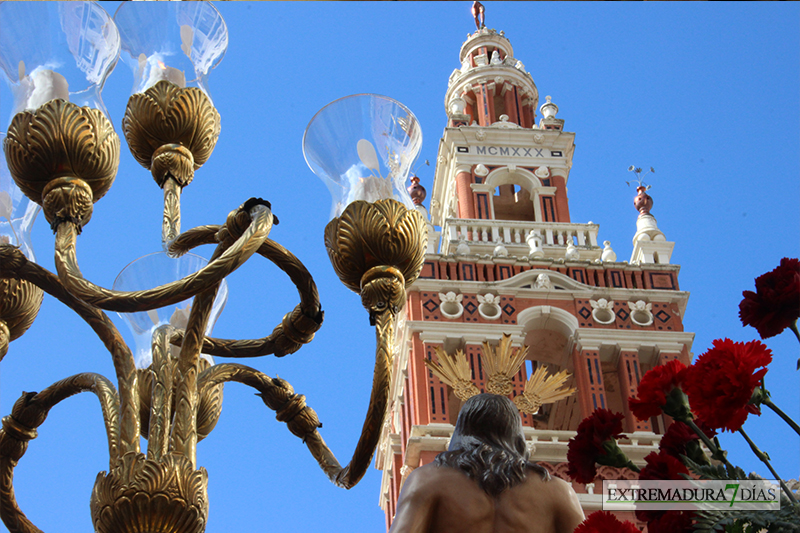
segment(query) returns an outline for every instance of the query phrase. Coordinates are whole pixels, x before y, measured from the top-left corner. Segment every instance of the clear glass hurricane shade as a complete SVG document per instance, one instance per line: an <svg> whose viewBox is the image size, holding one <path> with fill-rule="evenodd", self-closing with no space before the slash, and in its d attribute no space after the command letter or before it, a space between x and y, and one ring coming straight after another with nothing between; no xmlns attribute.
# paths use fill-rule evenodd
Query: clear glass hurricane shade
<svg viewBox="0 0 800 533"><path fill-rule="evenodd" d="M197 255L189 253L178 258L172 258L163 252L157 252L142 257L132 262L123 269L114 281L113 291L136 291L148 289L178 280L199 270L207 264L207 260ZM132 313L118 313L128 324L135 341L135 360L137 368L147 368L152 362L151 340L156 327L166 324L171 324L181 329L185 328L193 300L186 300L177 304L152 310ZM214 326L226 303L228 294L227 282L222 280L210 314L205 334L210 335ZM211 356L200 354L212 363Z"/></svg>
<svg viewBox="0 0 800 533"><path fill-rule="evenodd" d="M303 140L303 151L308 166L327 184L332 196L331 218L339 217L347 205L356 200L375 201L385 198L394 198L413 210L414 205L405 185L409 172L420 151L423 136L417 119L407 107L393 99L383 96L371 94L359 94L342 98L327 105L312 118L306 129Z"/></svg>
<svg viewBox="0 0 800 533"><path fill-rule="evenodd" d="M101 98L101 91L107 77L113 69L119 56L120 36L110 15L97 2L22 2L8 1L0 3L0 66L13 94L14 103L11 117L23 110L32 110L55 98L66 99L80 106L99 109L108 116Z"/></svg>
<svg viewBox="0 0 800 533"><path fill-rule="evenodd" d="M172 82L183 87L190 86L198 87L208 95L208 74L222 59L228 47L228 31L224 19L210 2L122 2L114 16L122 41L122 60L132 69L134 77L133 93L143 92L162 79Z"/></svg>
<svg viewBox="0 0 800 533"><path fill-rule="evenodd" d="M10 244L18 247L29 260L35 261L31 240L32 226L42 207L28 199L16 185L9 172L5 157L5 152L0 149L0 244ZM6 134L0 131L0 148L4 141Z"/></svg>

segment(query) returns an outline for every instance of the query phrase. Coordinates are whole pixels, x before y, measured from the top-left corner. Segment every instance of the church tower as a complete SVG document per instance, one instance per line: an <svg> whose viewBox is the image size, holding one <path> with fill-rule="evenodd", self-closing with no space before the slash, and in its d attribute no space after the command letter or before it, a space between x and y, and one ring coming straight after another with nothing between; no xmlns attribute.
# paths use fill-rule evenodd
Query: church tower
<svg viewBox="0 0 800 533"><path fill-rule="evenodd" d="M573 396L542 407L536 415L521 415L532 459L567 481L566 447L581 420L600 407L623 413L627 439L620 446L636 464L644 464L644 455L656 450L666 422L660 417L641 423L629 412L627 398L635 394L640 379L648 369L676 358L689 364L693 334L684 332L682 320L689 296L678 285L679 266L669 263L674 243L668 242L649 212L653 201L640 186L633 254L629 261L619 261L608 243L598 244L598 224L571 222L566 186L573 162L575 133L565 131L555 103L547 96L541 106L538 89L502 31L483 28L470 35L460 49L460 66L451 73L444 103L448 121L439 144L431 202L428 253L420 278L409 290L407 306L400 324L390 406L375 464L383 471L380 501L390 526L403 481L411 470L432 461L437 454L446 450L462 401L423 364L425 359L436 360L435 347L451 354L460 349L467 355L473 382L483 391L486 380L481 343L496 344L507 333L515 346L529 345L527 360L512 381L513 396L520 394L529 375L542 365L551 373L564 369L572 374L566 385L578 389ZM587 514L601 508L601 479L619 479L631 474L609 467L600 467L594 484L572 483ZM429 216L422 203L426 192L416 184L411 195L425 216ZM621 213L630 213L633 231L633 210L628 206L617 206ZM633 521L632 513L618 513ZM580 195L580 183L573 190Z"/></svg>

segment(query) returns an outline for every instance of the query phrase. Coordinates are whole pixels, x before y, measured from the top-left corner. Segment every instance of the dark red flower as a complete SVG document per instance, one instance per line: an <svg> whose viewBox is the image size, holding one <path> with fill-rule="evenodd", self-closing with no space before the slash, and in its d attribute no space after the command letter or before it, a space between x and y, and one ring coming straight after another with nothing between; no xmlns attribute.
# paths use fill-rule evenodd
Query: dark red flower
<svg viewBox="0 0 800 533"><path fill-rule="evenodd" d="M592 483L596 475L596 462L602 459L610 453L614 454L615 439L622 437L622 420L624 416L619 413L615 413L605 409L597 409L588 417L582 421L578 427L576 436L569 441L567 457L569 465L568 474L576 481L583 483ZM609 445L609 441L614 442L613 446Z"/></svg>
<svg viewBox="0 0 800 533"><path fill-rule="evenodd" d="M756 328L762 340L779 334L787 327L795 323L800 316L800 261L796 259L783 258L777 268L755 279L756 292L748 291L743 292L744 297L739 306L739 316L744 326L750 325Z"/></svg>
<svg viewBox="0 0 800 533"><path fill-rule="evenodd" d="M631 521L621 521L609 511L596 511L588 516L574 531L574 533L640 533L638 528Z"/></svg>
<svg viewBox="0 0 800 533"><path fill-rule="evenodd" d="M680 404L682 395L680 388L686 366L678 360L672 360L667 363L653 368L644 375L639 385L636 398L629 398L629 406L634 415L640 420L647 420L664 412L679 419L683 416L683 411L689 412L687 406L668 406L668 400L676 400ZM673 392L678 388L678 393Z"/></svg>
<svg viewBox="0 0 800 533"><path fill-rule="evenodd" d="M674 457L678 457L682 455L686 455L686 445L690 442L699 438L693 430L687 425L682 422L674 421L669 427L660 442L659 448Z"/></svg>
<svg viewBox="0 0 800 533"><path fill-rule="evenodd" d="M691 511L666 511L656 519L649 522L647 528L649 533L686 533L691 532L693 523Z"/></svg>
<svg viewBox="0 0 800 533"><path fill-rule="evenodd" d="M682 455L688 456L694 460L693 453L697 451L696 441L700 438L691 427L679 421L673 421L662 438L660 442L659 448L674 457L678 458ZM715 431L707 426L702 420L698 419L695 421L698 426L706 435L710 439L716 435Z"/></svg>
<svg viewBox="0 0 800 533"><path fill-rule="evenodd" d="M685 480L680 474L689 474L688 469L677 459L664 450L657 452L652 452L644 458L646 463L639 474L639 480ZM664 511L650 510L638 510L635 512L637 519L648 523L648 532L650 532L650 524L662 518L665 513ZM682 531L682 530L676 528L675 532Z"/></svg>
<svg viewBox="0 0 800 533"><path fill-rule="evenodd" d="M662 449L660 452L652 452L644 458L646 463L639 474L639 480L684 480L685 478L679 474L689 474L688 470L683 463Z"/></svg>
<svg viewBox="0 0 800 533"><path fill-rule="evenodd" d="M743 425L749 413L760 414L759 406L750 404L754 389L760 385L767 368L758 368L767 366L772 360L771 351L761 342L736 343L729 339L718 339L713 342L713 348L702 354L687 371L684 380L684 387L693 410L709 427L736 431Z"/></svg>

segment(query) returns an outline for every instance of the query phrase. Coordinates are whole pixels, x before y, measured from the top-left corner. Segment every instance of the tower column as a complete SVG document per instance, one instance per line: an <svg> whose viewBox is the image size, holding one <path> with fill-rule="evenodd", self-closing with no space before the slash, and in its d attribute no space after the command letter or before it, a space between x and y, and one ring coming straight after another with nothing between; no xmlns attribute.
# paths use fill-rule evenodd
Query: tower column
<svg viewBox="0 0 800 533"><path fill-rule="evenodd" d="M590 416L595 409L607 407L599 354L599 348L592 347L588 349L579 347L573 353L574 371L576 382L578 398L581 409L581 414L583 418Z"/></svg>
<svg viewBox="0 0 800 533"><path fill-rule="evenodd" d="M639 356L637 351L633 350L624 350L619 353L618 372L623 403L623 412L625 416L627 431L652 431L651 425L649 421L639 421L631 412L628 405L628 398L637 395L638 386L641 379L641 372L639 364Z"/></svg>
<svg viewBox="0 0 800 533"><path fill-rule="evenodd" d="M476 218L474 201L471 186L473 179L470 165L458 165L456 169L456 192L458 199L458 204L459 218L468 219L472 219Z"/></svg>

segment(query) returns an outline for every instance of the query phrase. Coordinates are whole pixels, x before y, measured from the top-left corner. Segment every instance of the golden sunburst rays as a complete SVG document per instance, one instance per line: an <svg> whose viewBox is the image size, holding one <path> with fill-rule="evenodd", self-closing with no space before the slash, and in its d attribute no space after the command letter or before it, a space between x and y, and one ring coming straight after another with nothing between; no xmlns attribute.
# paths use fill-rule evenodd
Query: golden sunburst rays
<svg viewBox="0 0 800 533"><path fill-rule="evenodd" d="M547 369L541 365L528 380L525 386L523 394L516 396L513 400L521 412L527 413L533 415L537 414L541 406L545 404L554 403L570 396L576 392L577 388L562 388L562 385L569 379L570 375L566 370L562 370L552 375L548 375Z"/></svg>
<svg viewBox="0 0 800 533"><path fill-rule="evenodd" d="M517 374L525 359L528 349L527 345L517 349L511 348L511 335L504 334L495 350L488 342L483 342L484 366L488 375L486 390L491 393L508 396L513 392L512 377Z"/></svg>
<svg viewBox="0 0 800 533"><path fill-rule="evenodd" d="M441 347L434 347L438 362L426 359L424 361L425 365L443 382L447 384L453 389L454 393L459 400L465 401L471 397L480 393L479 389L475 385L471 380L471 371L469 363L466 356L462 350L458 350L454 355L447 354Z"/></svg>
<svg viewBox="0 0 800 533"><path fill-rule="evenodd" d="M528 347L512 348L510 335L504 334L496 348L487 342L483 342L483 366L487 376L485 388L487 392L500 395L509 396L515 391L512 379L519 371L526 358ZM526 382L523 392L512 399L521 412L533 415L537 414L541 406L567 398L577 391L574 387L567 388L563 386L571 376L565 369L550 375L544 366L540 366ZM453 355L449 354L439 347L434 347L438 361L424 360L425 365L444 383L450 386L457 398L463 402L481 392L472 380L472 371L467 357L462 350L457 350Z"/></svg>

